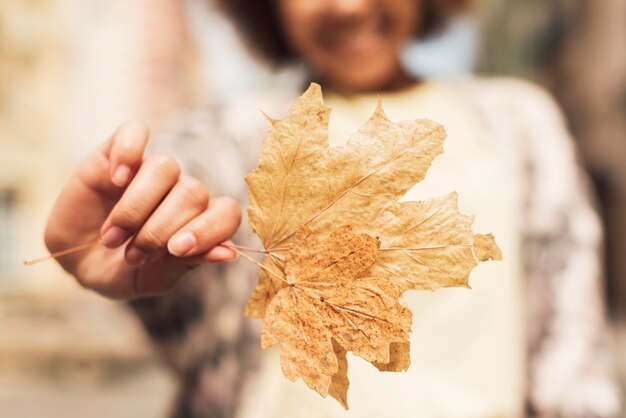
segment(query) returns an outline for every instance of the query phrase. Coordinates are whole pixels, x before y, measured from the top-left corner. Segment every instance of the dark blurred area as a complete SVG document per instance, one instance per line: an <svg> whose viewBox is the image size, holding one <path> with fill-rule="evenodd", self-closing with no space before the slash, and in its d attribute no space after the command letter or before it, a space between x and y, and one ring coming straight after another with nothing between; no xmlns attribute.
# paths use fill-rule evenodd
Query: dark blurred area
<svg viewBox="0 0 626 418"><path fill-rule="evenodd" d="M146 339L136 319L120 305L86 293L52 262L27 268L20 261L46 253L40 236L55 196L78 159L108 136L121 121L133 118L144 119L157 129L188 107L212 97L228 98L259 86L274 86L301 81L299 68L287 68L277 73L248 55L231 24L204 0L107 0L0 0L0 415L9 417L128 416L166 416L174 381ZM580 155L594 182L605 229L606 251L606 292L623 381L626 375L626 163L626 0L479 0L467 25L457 25L454 38L414 46L415 61L424 53L447 57L445 47L456 41L463 44L463 51L447 66L434 64L419 70L433 76L465 72L475 67L480 74L519 76L545 86L558 99L579 146Z"/></svg>

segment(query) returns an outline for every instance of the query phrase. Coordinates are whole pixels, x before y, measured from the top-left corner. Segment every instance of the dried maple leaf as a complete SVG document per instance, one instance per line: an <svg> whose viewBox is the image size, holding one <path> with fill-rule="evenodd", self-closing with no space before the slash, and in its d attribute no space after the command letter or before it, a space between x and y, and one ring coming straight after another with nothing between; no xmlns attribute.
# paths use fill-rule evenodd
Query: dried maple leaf
<svg viewBox="0 0 626 418"><path fill-rule="evenodd" d="M349 226L342 227L332 232L328 238L323 239L306 225L298 229L294 236L293 250L289 251L285 264L286 286L276 294L268 307L262 329L261 342L263 348L281 343L281 364L286 377L294 381L300 376L312 388L324 396L330 393L347 407L346 394L348 384L345 354L347 350L371 362L385 364L390 362L390 344L407 342L411 324L411 312L397 300L402 292L398 285L386 278L359 276L372 265L378 256L379 240L366 234L354 234Z"/></svg>
<svg viewBox="0 0 626 418"><path fill-rule="evenodd" d="M259 166L245 178L249 187L249 222L267 251L258 284L246 307L245 314L264 319L262 345L282 344L281 357L284 374L291 379L299 377L324 396L330 394L346 406L347 376L346 350L362 356L384 372L406 370L410 364L408 334L410 314L397 300L408 289L432 290L452 286L468 287L469 274L479 261L502 258L492 235L475 235L471 228L473 218L458 213L456 193L420 202L397 202L412 186L423 179L434 158L442 152L445 132L442 126L427 119L393 123L385 116L380 103L374 114L343 147L329 147L327 130L330 111L323 103L320 86L312 84L281 121L271 120L270 132L262 147ZM348 314L342 308L358 305L359 312ZM373 293L360 286L373 286ZM354 314L365 322L354 322Z"/></svg>

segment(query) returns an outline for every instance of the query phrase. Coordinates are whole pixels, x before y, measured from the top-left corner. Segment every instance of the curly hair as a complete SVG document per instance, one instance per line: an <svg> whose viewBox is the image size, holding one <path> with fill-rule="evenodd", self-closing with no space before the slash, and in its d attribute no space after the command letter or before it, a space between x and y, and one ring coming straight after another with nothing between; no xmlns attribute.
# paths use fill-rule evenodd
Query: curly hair
<svg viewBox="0 0 626 418"><path fill-rule="evenodd" d="M275 0L214 0L221 9L234 21L252 53L257 56L269 60L272 64L279 66L294 60L296 56L291 49L282 31L282 26L274 4ZM420 20L415 34L417 38L424 37L445 25L448 18L458 10L467 5L468 0L415 0L420 2Z"/></svg>

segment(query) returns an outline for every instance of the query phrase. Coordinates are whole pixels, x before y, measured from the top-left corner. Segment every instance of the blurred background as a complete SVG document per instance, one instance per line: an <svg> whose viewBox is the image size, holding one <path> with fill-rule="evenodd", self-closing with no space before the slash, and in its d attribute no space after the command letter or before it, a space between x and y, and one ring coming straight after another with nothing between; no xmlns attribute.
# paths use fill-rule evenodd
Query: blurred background
<svg viewBox="0 0 626 418"><path fill-rule="evenodd" d="M136 319L121 306L83 291L52 262L25 268L21 260L47 253L41 240L47 214L59 190L79 159L103 140L123 121L136 117L148 121L157 131L182 111L211 97L227 98L257 87L299 82L301 75L297 67L274 72L248 55L232 26L205 0L0 0L0 415L8 417L132 417L137 416L164 417L173 395L174 381L155 354ZM626 371L626 159L626 2L622 0L481 0L473 19L457 22L449 33L407 47L406 60L416 73L435 77L453 75L474 69L480 73L510 75L532 80L548 88L562 105L581 152L581 156L595 183L606 230L606 293L624 380Z"/></svg>

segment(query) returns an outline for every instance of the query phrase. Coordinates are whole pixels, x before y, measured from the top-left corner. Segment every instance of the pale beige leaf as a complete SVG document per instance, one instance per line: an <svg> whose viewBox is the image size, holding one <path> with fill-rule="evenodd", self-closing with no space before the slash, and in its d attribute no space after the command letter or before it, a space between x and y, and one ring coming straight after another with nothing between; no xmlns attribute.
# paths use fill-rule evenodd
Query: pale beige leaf
<svg viewBox="0 0 626 418"><path fill-rule="evenodd" d="M495 240L492 234L487 234L483 235L479 234L475 234L473 242L474 246L474 252L477 259L481 262L491 260L502 260L502 255L501 251L497 245L496 246Z"/></svg>
<svg viewBox="0 0 626 418"><path fill-rule="evenodd" d="M251 227L258 234L266 249L278 253L290 247L294 233L299 226L307 225L317 231L330 230L338 226L338 220L349 216L349 223L358 231L371 229L372 222L388 209L416 183L423 179L433 159L442 152L445 133L442 126L429 120L418 120L393 123L386 118L380 105L367 123L342 147L328 147L327 128L330 110L323 105L320 86L313 85L299 98L283 120L272 123L268 137L263 143L260 165L246 177L250 200L248 212ZM277 281L270 285L271 277L265 276L246 307L246 312L261 319L271 297L263 297L263 293L284 285Z"/></svg>
<svg viewBox="0 0 626 418"><path fill-rule="evenodd" d="M476 236L472 231L471 226L473 218L460 214L458 210L456 192L445 196L419 202L406 202L398 203L391 207L380 217L380 221L373 226L372 230L376 231L381 240L381 253L368 274L392 277L397 283L403 283L404 289L433 290L445 287L469 287L469 274L479 261L474 252L474 241ZM483 236L478 236L481 241L487 243Z"/></svg>
<svg viewBox="0 0 626 418"><path fill-rule="evenodd" d="M299 378L323 396L332 395L347 409L347 351L364 358L382 371L404 371L410 366L410 347L408 339L412 315L400 300L406 290L433 290L445 287L469 287L469 275L478 262L502 257L492 235L475 234L472 229L473 218L459 213L456 193L419 202L398 202L412 186L423 179L434 158L441 153L445 134L442 126L427 119L393 123L384 114L380 101L372 117L341 147L330 147L326 138L330 111L323 103L320 86L313 84L296 102L283 120L270 120L269 135L263 144L259 166L245 178L249 188L249 218L251 227L259 236L267 252L258 284L245 309L246 314L263 319L262 347L281 344L281 363L285 376L292 380Z"/></svg>

